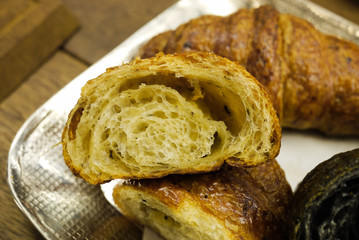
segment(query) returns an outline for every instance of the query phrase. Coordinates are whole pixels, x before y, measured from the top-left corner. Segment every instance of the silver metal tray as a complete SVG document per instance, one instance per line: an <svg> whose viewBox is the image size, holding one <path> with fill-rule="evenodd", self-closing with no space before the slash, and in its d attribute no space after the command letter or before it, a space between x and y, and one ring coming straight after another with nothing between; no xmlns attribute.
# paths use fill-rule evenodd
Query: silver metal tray
<svg viewBox="0 0 359 240"><path fill-rule="evenodd" d="M11 146L8 157L8 182L16 203L46 239L155 239L155 235L143 233L128 222L111 204L112 183L100 186L93 186L74 176L64 164L60 141L61 135L68 113L75 104L80 95L80 90L86 81L99 75L108 67L114 66L130 60L136 53L139 47L151 37L168 29L174 29L180 24L200 15L206 14L227 15L240 8L248 8L257 7L263 4L272 4L281 12L287 12L309 20L321 31L342 37L354 42L359 45L359 27L352 23L310 2L302 0L276 0L181 0L151 21L103 58L76 78L39 108L24 124L15 137ZM317 134L289 131L283 131L282 146L278 160L285 171L293 190L308 171L322 161L327 159L336 153L359 147L359 139L345 139L325 138Z"/></svg>

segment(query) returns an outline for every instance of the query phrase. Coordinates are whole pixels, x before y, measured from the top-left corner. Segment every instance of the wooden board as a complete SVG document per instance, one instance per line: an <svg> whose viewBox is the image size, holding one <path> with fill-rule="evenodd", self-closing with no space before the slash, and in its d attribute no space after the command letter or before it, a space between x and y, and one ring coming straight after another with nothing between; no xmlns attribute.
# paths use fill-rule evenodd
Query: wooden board
<svg viewBox="0 0 359 240"><path fill-rule="evenodd" d="M1 0L0 3L0 102L47 59L74 31L79 25L75 17L60 0Z"/></svg>
<svg viewBox="0 0 359 240"><path fill-rule="evenodd" d="M70 8L79 20L81 24L81 29L65 44L65 50L72 53L75 56L91 65L105 55L114 48L120 44L133 33L167 8L178 1L176 0L105 0L94 0L90 1L86 0L63 0L66 5Z"/></svg>

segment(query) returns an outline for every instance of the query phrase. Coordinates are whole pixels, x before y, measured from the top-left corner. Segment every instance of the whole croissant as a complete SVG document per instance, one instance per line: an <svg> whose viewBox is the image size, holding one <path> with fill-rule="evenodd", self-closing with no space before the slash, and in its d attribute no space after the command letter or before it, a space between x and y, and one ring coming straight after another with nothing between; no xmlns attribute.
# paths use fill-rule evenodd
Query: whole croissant
<svg viewBox="0 0 359 240"><path fill-rule="evenodd" d="M140 50L140 56L144 58L152 56L158 52L171 53L190 50L205 51L210 51L240 63L265 86L270 95L275 108L280 118L282 127L298 129L317 129L327 134L336 135L359 135L359 47L352 43L336 37L324 34L315 29L312 24L300 18L286 14L281 14L271 6L267 5L254 9L241 9L231 15L224 17L209 15L200 17L180 26L175 31L168 31L154 37Z"/></svg>

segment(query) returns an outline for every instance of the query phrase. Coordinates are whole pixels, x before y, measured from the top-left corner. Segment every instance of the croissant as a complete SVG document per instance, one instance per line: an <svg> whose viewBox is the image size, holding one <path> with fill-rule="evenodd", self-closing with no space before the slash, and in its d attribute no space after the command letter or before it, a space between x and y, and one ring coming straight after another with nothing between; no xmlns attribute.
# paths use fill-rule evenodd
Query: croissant
<svg viewBox="0 0 359 240"><path fill-rule="evenodd" d="M124 215L129 219L141 225L149 227L166 239L205 239L232 240L236 239L257 240L284 240L288 239L290 202L292 198L292 190L287 182L283 171L275 160L271 160L253 167L244 168L225 165L218 171L203 174L181 175L173 175L158 179L128 180L124 183L120 183L114 188L113 197L114 201Z"/></svg>
<svg viewBox="0 0 359 240"><path fill-rule="evenodd" d="M207 15L194 19L172 31L165 32L154 37L140 49L139 55L144 58L154 56L157 52L172 53L190 50L203 51L210 51L242 64L247 70L263 84L269 93L274 106L278 114L283 128L303 129L315 129L330 135L359 135L359 48L355 44L339 38L321 33L305 20L288 14L281 14L272 6L266 5L255 9L241 9L231 15L223 17L219 16Z"/></svg>
<svg viewBox="0 0 359 240"><path fill-rule="evenodd" d="M310 240L315 239L359 239L359 203L359 149L355 149L350 151L339 153L327 160L321 163L308 173L296 189L293 200L291 214L292 216L291 239L306 239Z"/></svg>
<svg viewBox="0 0 359 240"><path fill-rule="evenodd" d="M175 173L191 173L206 172L218 169L225 162L237 166L251 166L274 158L279 154L281 135L280 123L268 95L262 85L241 66L227 59L211 53L199 52L188 52L180 54L170 55L159 54L155 57L147 59L136 59L127 64L109 69L98 77L87 82L82 89L81 97L70 113L62 134L63 155L66 163L73 172L91 183L95 184L118 178L155 178Z"/></svg>

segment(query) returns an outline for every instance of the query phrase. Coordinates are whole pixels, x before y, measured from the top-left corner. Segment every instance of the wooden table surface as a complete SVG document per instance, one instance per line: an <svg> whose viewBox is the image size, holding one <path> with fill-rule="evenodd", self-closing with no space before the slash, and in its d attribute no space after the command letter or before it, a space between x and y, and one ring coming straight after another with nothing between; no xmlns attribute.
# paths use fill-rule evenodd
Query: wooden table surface
<svg viewBox="0 0 359 240"><path fill-rule="evenodd" d="M10 145L17 131L28 117L49 98L71 80L119 44L147 22L175 2L177 0L109 0L105 1L95 0L91 1L83 0L62 0L79 20L81 28L62 46L54 52L46 62L42 65L4 100L0 104L0 160L1 164L0 181L0 239L44 239L41 235L15 204L7 183L6 169L7 165L7 158ZM346 18L359 25L359 2L355 0L313 0L313 1Z"/></svg>

